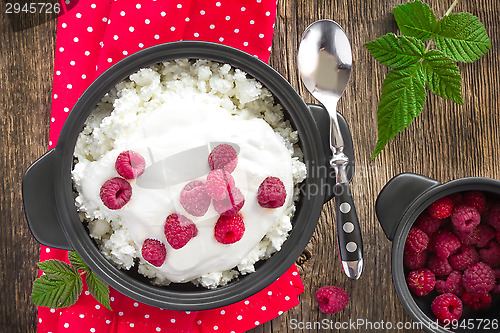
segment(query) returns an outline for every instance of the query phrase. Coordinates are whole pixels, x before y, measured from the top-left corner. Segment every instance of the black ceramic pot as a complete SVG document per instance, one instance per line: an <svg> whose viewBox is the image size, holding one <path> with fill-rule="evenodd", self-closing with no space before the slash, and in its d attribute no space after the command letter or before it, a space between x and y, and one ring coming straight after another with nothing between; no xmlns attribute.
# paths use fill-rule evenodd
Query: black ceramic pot
<svg viewBox="0 0 500 333"><path fill-rule="evenodd" d="M458 192L477 190L500 196L500 181L487 178L463 178L443 184L433 179L411 173L403 173L390 180L381 191L376 202L376 211L378 219L388 239L392 241L392 277L395 288L402 305L413 320L422 323L424 331L441 333L450 332L500 332L500 297L494 294L492 303L489 308L479 311L473 311L465 308L462 316L457 325L445 327L436 325L436 319L431 309L431 303L438 294L433 292L424 297L413 297L407 285L406 278L409 271L403 267L403 255L406 238L416 218L432 203L442 197Z"/></svg>
<svg viewBox="0 0 500 333"><path fill-rule="evenodd" d="M255 57L233 48L206 42L176 42L159 45L137 52L114 65L93 82L76 103L62 129L57 146L30 166L23 179L23 198L26 215L32 233L39 242L48 246L76 251L96 274L118 291L138 301L152 306L174 310L204 310L224 306L244 299L256 293L269 285L285 272L295 261L306 246L315 229L323 204L333 197L332 191L335 180L328 163L329 149L329 117L326 110L318 106L306 105L297 93L283 77L269 66ZM99 251L77 214L73 198L71 173L75 143L86 119L102 96L119 82L141 68L163 61L181 58L206 59L229 64L246 72L266 86L285 109L287 118L298 131L305 162L309 169L308 176L301 186L302 192L293 221L293 230L281 250L269 259L256 264L256 272L245 276L227 286L212 290L197 288L191 284L175 284L165 287L154 286L136 272L128 272L115 268ZM351 136L344 118L340 118L340 124L346 143L345 151L350 161L354 160ZM354 162L349 166L349 178L354 170ZM323 172L318 172L318 166L322 168Z"/></svg>

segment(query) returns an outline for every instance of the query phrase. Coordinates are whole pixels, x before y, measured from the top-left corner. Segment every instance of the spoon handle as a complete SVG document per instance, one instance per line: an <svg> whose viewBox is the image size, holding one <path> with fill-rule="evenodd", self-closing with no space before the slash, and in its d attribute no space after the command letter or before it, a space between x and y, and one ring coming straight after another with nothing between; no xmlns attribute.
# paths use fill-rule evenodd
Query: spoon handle
<svg viewBox="0 0 500 333"><path fill-rule="evenodd" d="M340 256L344 271L349 278L355 280L359 278L362 272L363 266L363 246L360 228L358 218L352 196L349 183L338 183L335 187L335 206L337 230L337 242Z"/></svg>

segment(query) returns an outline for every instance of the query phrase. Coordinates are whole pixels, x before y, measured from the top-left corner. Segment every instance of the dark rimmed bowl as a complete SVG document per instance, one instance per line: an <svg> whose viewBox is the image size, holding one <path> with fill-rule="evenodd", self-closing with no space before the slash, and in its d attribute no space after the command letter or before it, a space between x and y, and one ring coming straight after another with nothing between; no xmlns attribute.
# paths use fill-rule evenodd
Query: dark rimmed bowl
<svg viewBox="0 0 500 333"><path fill-rule="evenodd" d="M144 49L118 62L96 79L82 95L73 108L64 125L56 147L48 152L30 166L23 178L23 199L26 216L32 233L39 242L47 246L76 251L96 274L115 289L137 301L153 306L173 310L206 310L231 304L249 297L271 284L293 264L306 246L314 231L324 203L332 198L335 175L328 163L329 147L329 116L324 108L313 105L306 105L297 93L283 77L269 66L255 57L233 48L214 43L189 41L163 44ZM213 290L198 288L190 284L175 284L165 287L153 286L144 278L133 272L127 272L116 268L100 253L77 214L72 191L71 173L75 143L86 119L102 96L118 83L141 68L164 61L182 58L206 59L229 64L246 72L267 87L284 108L286 116L298 131L305 162L309 170L307 178L301 185L301 194L293 221L293 230L281 249L268 260L256 264L256 272L242 277L226 286ZM345 153L354 161L351 136L344 118L340 117L340 124L346 143ZM349 164L349 177L353 178L354 162Z"/></svg>
<svg viewBox="0 0 500 333"><path fill-rule="evenodd" d="M388 239L392 241L392 276L394 285L400 301L407 312L414 321L422 323L422 329L426 332L446 333L453 332L461 333L472 332L478 333L487 332L500 332L500 295L493 295L492 305L485 310L475 311L465 308L461 319L454 325L450 324L446 327L438 324L431 308L432 301L438 294L434 292L424 297L416 297L410 292L406 280L406 273L403 264L403 255L406 238L417 217L432 203L438 199L454 193L475 190L487 192L500 198L500 181L494 179L475 177L457 179L444 184L430 178L411 173L403 173L390 180L381 191L376 201L376 212L380 223Z"/></svg>

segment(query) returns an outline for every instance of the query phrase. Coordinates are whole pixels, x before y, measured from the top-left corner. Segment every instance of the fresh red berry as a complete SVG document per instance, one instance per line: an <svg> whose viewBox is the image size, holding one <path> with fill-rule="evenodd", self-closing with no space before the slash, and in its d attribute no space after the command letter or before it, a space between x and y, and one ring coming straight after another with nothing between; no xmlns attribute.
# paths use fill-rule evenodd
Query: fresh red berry
<svg viewBox="0 0 500 333"><path fill-rule="evenodd" d="M479 262L480 257L476 249L472 246L462 245L459 252L449 258L449 263L455 270L463 272L469 267Z"/></svg>
<svg viewBox="0 0 500 333"><path fill-rule="evenodd" d="M496 235L496 239L499 244L500 244L500 229L498 229Z"/></svg>
<svg viewBox="0 0 500 333"><path fill-rule="evenodd" d="M406 267L411 270L422 268L425 264L427 257L427 251L423 251L419 253L405 252L403 256L403 262L405 266Z"/></svg>
<svg viewBox="0 0 500 333"><path fill-rule="evenodd" d="M471 191L464 193L463 198L464 196L464 203L467 205L474 207L480 214L483 213L486 208L486 198L484 194L482 192L478 191Z"/></svg>
<svg viewBox="0 0 500 333"><path fill-rule="evenodd" d="M338 312L342 310L347 306L349 299L349 295L343 289L336 287L330 286L326 286L321 288L316 292L315 296L319 306L320 311L327 314L333 314Z"/></svg>
<svg viewBox="0 0 500 333"><path fill-rule="evenodd" d="M287 195L285 187L283 183L279 178L275 177L267 177L260 185L258 189L257 198L260 205L265 208L277 208L283 206Z"/></svg>
<svg viewBox="0 0 500 333"><path fill-rule="evenodd" d="M414 225L423 231L429 236L433 235L439 229L442 220L436 218L431 216L424 212L417 219Z"/></svg>
<svg viewBox="0 0 500 333"><path fill-rule="evenodd" d="M446 279L447 280L438 280L437 279L435 289L440 293L451 293L456 295L460 297L463 292L462 279L462 275L461 273L457 271L453 271Z"/></svg>
<svg viewBox="0 0 500 333"><path fill-rule="evenodd" d="M423 268L422 269L418 269L410 272L407 279L408 285L411 290L418 296L424 296L431 292L435 288L436 282L435 276L429 269Z"/></svg>
<svg viewBox="0 0 500 333"><path fill-rule="evenodd" d="M492 293L499 294L500 294L500 269L494 269L495 279L495 285L493 289L492 288Z"/></svg>
<svg viewBox="0 0 500 333"><path fill-rule="evenodd" d="M500 204L493 206L489 211L488 210L486 221L498 231L500 231Z"/></svg>
<svg viewBox="0 0 500 333"><path fill-rule="evenodd" d="M221 200L225 198L228 193L229 188L235 187L235 183L234 179L229 172L217 169L210 172L207 177L205 185L206 189L206 193L214 200Z"/></svg>
<svg viewBox="0 0 500 333"><path fill-rule="evenodd" d="M480 310L481 309L487 308L491 305L492 301L492 297L491 297L490 293L484 293L480 295L473 295L465 291L462 295L462 300L464 305L469 307L476 311Z"/></svg>
<svg viewBox="0 0 500 333"><path fill-rule="evenodd" d="M449 264L448 259L442 259L435 255L433 255L429 258L427 266L436 276L445 276L450 274L453 270L452 266Z"/></svg>
<svg viewBox="0 0 500 333"><path fill-rule="evenodd" d="M427 211L429 215L439 219L443 219L448 217L452 214L453 210L453 200L448 197L444 197L437 200L433 203L427 208Z"/></svg>
<svg viewBox="0 0 500 333"><path fill-rule="evenodd" d="M464 273L463 278L463 284L466 291L473 295L479 295L488 292L492 290L495 284L495 277L493 269L489 266L481 262L469 267Z"/></svg>
<svg viewBox="0 0 500 333"><path fill-rule="evenodd" d="M455 295L451 293L447 293L439 296L435 298L431 305L431 309L438 320L444 323L445 322L451 323L452 322L459 319L462 315L463 307L462 301Z"/></svg>
<svg viewBox="0 0 500 333"><path fill-rule="evenodd" d="M227 144L218 144L212 151L209 155L208 160L211 169L213 170L218 169L222 169L230 173L234 171L237 165L238 159L237 153L235 149L231 145Z"/></svg>
<svg viewBox="0 0 500 333"><path fill-rule="evenodd" d="M245 231L245 227L243 219L241 215L237 214L232 216L220 216L215 226L214 231L214 236L216 240L220 243L225 244L232 244L238 242L242 238Z"/></svg>
<svg viewBox="0 0 500 333"><path fill-rule="evenodd" d="M443 259L448 258L452 254L456 252L461 246L461 242L455 235L448 231L443 230L433 235L431 244L431 248L428 250L435 252L437 256Z"/></svg>
<svg viewBox="0 0 500 333"><path fill-rule="evenodd" d="M203 216L207 211L211 203L211 197L207 194L204 181L194 180L185 185L183 189L180 194L180 202L183 208L190 214L194 216L199 217Z"/></svg>
<svg viewBox="0 0 500 333"><path fill-rule="evenodd" d="M164 227L164 231L167 241L173 249L179 249L183 247L193 238L197 236L198 230L195 224L190 220L186 217L182 215L174 213L168 216L165 223Z"/></svg>
<svg viewBox="0 0 500 333"><path fill-rule="evenodd" d="M454 228L460 232L469 232L476 228L481 222L481 217L478 211L474 207L470 206L462 205L463 206L456 207L453 212L451 216L451 220L454 226Z"/></svg>
<svg viewBox="0 0 500 333"><path fill-rule="evenodd" d="M412 227L410 230L408 235L406 239L405 248L405 252L412 253L419 253L423 251L427 248L429 241L429 236L424 232L420 229L416 227Z"/></svg>
<svg viewBox="0 0 500 333"><path fill-rule="evenodd" d="M462 204L463 204L463 196L462 192L458 192L448 195L449 198L452 199L454 206L456 206Z"/></svg>
<svg viewBox="0 0 500 333"><path fill-rule="evenodd" d="M144 173L146 164L145 159L138 153L131 150L120 152L117 158L115 164L115 168L119 175L126 179L134 179L138 177Z"/></svg>
<svg viewBox="0 0 500 333"><path fill-rule="evenodd" d="M493 268L500 267L500 246L496 241L492 240L488 244L485 248L479 250L481 261Z"/></svg>
<svg viewBox="0 0 500 333"><path fill-rule="evenodd" d="M494 229L487 225L482 222L480 225L470 232L462 232L455 230L455 233L459 238L464 245L474 245L480 248L485 247L491 239L495 238L495 233Z"/></svg>
<svg viewBox="0 0 500 333"><path fill-rule="evenodd" d="M245 202L245 198L241 192L237 187L231 187L229 192L228 192L223 200L213 200L214 208L218 214L225 216L231 216L237 214L242 208Z"/></svg>
<svg viewBox="0 0 500 333"><path fill-rule="evenodd" d="M116 210L121 208L128 203L131 198L132 194L132 188L128 181L122 178L118 177L113 178L108 180L104 183L100 189L100 197L102 201L105 206L112 210Z"/></svg>
<svg viewBox="0 0 500 333"><path fill-rule="evenodd" d="M164 244L160 241L156 239L149 238L144 241L142 246L141 253L143 258L154 266L159 267L164 263L166 256L166 249Z"/></svg>

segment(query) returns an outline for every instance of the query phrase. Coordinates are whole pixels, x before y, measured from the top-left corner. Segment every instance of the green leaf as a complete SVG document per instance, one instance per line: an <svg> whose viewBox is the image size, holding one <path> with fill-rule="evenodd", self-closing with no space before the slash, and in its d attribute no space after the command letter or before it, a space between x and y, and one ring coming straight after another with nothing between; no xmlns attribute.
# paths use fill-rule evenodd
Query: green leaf
<svg viewBox="0 0 500 333"><path fill-rule="evenodd" d="M381 99L378 108L378 139L375 151L372 158L379 154L380 152L390 140L411 123L414 118L419 115L423 108L426 96L424 71L421 62L414 65L397 69L393 69L389 72L384 80Z"/></svg>
<svg viewBox="0 0 500 333"><path fill-rule="evenodd" d="M77 269L66 263L58 260L51 259L38 263L39 268L49 277L62 277L60 278L79 276Z"/></svg>
<svg viewBox="0 0 500 333"><path fill-rule="evenodd" d="M366 43L366 46L373 57L385 65L392 67L402 67L414 64L421 60L425 52L423 42L413 37L399 36L389 33L373 41Z"/></svg>
<svg viewBox="0 0 500 333"><path fill-rule="evenodd" d="M94 298L100 303L108 309L111 310L109 294L109 286L101 279L91 271L88 271L86 277L86 281L88 289Z"/></svg>
<svg viewBox="0 0 500 333"><path fill-rule="evenodd" d="M420 1L416 1L396 6L393 10L394 17L403 35L412 36L422 41L425 41L431 38L436 27L436 23L437 23L435 15L428 5Z"/></svg>
<svg viewBox="0 0 500 333"><path fill-rule="evenodd" d="M88 272L90 269L87 265L75 251L69 251L68 253L68 257L71 264L73 266L82 271Z"/></svg>
<svg viewBox="0 0 500 333"><path fill-rule="evenodd" d="M461 90L461 80L460 71L457 65L445 54L438 50L430 50L425 55L425 57L422 63L425 73L426 81L430 90L440 96L455 101L456 103L463 104L463 100Z"/></svg>
<svg viewBox="0 0 500 333"><path fill-rule="evenodd" d="M476 60L486 53L491 47L491 42L483 25L477 17L469 13L460 13L447 16L438 22L437 28L433 37L436 45L440 50L456 61L467 62L472 62Z"/></svg>
<svg viewBox="0 0 500 333"><path fill-rule="evenodd" d="M67 276L63 277L57 276L50 277L46 275L42 275L41 277L35 280L31 296L32 302L40 306L55 308L67 307L75 304L83 289L83 283L79 275L73 276Z"/></svg>

